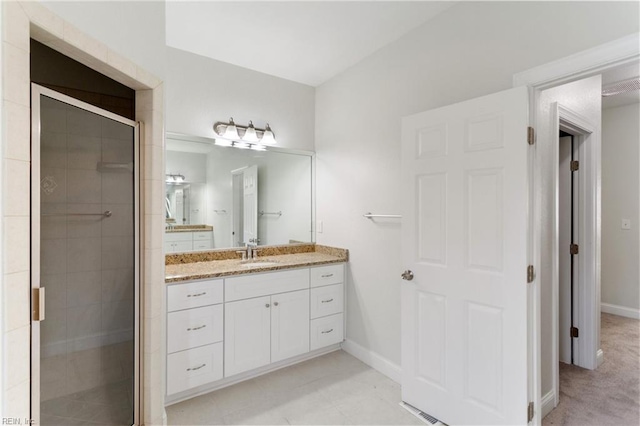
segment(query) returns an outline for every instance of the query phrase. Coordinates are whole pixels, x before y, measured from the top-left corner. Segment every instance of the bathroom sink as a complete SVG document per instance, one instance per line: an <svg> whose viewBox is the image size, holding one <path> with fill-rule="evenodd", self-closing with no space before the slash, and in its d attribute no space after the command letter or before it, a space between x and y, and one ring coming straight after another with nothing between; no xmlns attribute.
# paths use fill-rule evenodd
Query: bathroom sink
<svg viewBox="0 0 640 426"><path fill-rule="evenodd" d="M265 261L259 260L252 260L254 261L249 261L242 263L241 262L242 267L247 268L255 268L273 266L279 264L279 262L275 261L263 260Z"/></svg>

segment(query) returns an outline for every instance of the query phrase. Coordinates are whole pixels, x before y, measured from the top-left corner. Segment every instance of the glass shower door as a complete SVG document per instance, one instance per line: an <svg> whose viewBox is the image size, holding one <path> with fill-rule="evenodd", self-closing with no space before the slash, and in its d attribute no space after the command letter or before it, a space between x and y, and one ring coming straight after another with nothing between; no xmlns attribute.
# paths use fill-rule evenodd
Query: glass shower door
<svg viewBox="0 0 640 426"><path fill-rule="evenodd" d="M138 295L136 138L135 123L123 118L47 89L33 84L32 185L32 280L34 308L40 298L44 300L44 319L32 323L33 416L43 425L107 424L114 425L131 425L136 423L138 330Z"/></svg>

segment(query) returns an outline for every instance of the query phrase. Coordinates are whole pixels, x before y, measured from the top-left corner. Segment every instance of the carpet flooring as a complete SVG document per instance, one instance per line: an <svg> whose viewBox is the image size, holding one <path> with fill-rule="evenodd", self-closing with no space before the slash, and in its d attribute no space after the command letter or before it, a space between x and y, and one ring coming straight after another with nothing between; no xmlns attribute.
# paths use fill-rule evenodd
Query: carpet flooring
<svg viewBox="0 0 640 426"><path fill-rule="evenodd" d="M542 424L546 426L555 425L598 426L613 425L617 426L640 425L640 321L608 314L601 314L601 345L604 355L604 363L595 371L560 363L560 404L544 418Z"/></svg>

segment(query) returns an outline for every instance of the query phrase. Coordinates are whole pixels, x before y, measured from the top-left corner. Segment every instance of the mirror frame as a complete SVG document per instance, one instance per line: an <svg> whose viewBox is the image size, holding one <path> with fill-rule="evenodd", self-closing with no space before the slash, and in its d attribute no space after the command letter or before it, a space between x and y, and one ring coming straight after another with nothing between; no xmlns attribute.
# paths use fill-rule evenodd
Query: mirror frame
<svg viewBox="0 0 640 426"><path fill-rule="evenodd" d="M280 244L272 246L291 246L315 244L317 240L316 203L316 153L312 151L303 150L281 147L267 146L267 151L309 156L311 161L311 235L312 241L308 242ZM173 139L191 142L214 145L215 138L211 138L185 134L176 132L164 131L165 140L164 149L165 157L167 154L166 139ZM194 250L185 253L195 253L200 252L233 250L244 247L225 247L223 248L217 248L202 250ZM166 194L166 179L163 179L163 194ZM166 175L166 165L165 163L163 175ZM261 247L271 247L266 245ZM168 255L175 253L166 253Z"/></svg>

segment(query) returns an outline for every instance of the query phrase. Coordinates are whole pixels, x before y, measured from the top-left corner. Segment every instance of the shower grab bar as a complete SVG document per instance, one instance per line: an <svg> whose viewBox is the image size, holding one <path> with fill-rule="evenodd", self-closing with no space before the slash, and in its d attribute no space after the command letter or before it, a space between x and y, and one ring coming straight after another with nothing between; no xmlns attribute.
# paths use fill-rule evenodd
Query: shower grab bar
<svg viewBox="0 0 640 426"><path fill-rule="evenodd" d="M40 216L47 217L68 216L100 216L108 218L112 216L112 212L107 210L108 211L106 211L102 213L70 213L64 214L66 213L56 214L43 214Z"/></svg>
<svg viewBox="0 0 640 426"><path fill-rule="evenodd" d="M402 218L402 215L384 214L372 214L371 212L367 212L367 213L363 215L363 217L371 219L374 218Z"/></svg>
<svg viewBox="0 0 640 426"><path fill-rule="evenodd" d="M275 215L282 216L282 211L274 212L269 212L261 211L259 212L260 216L267 215Z"/></svg>

